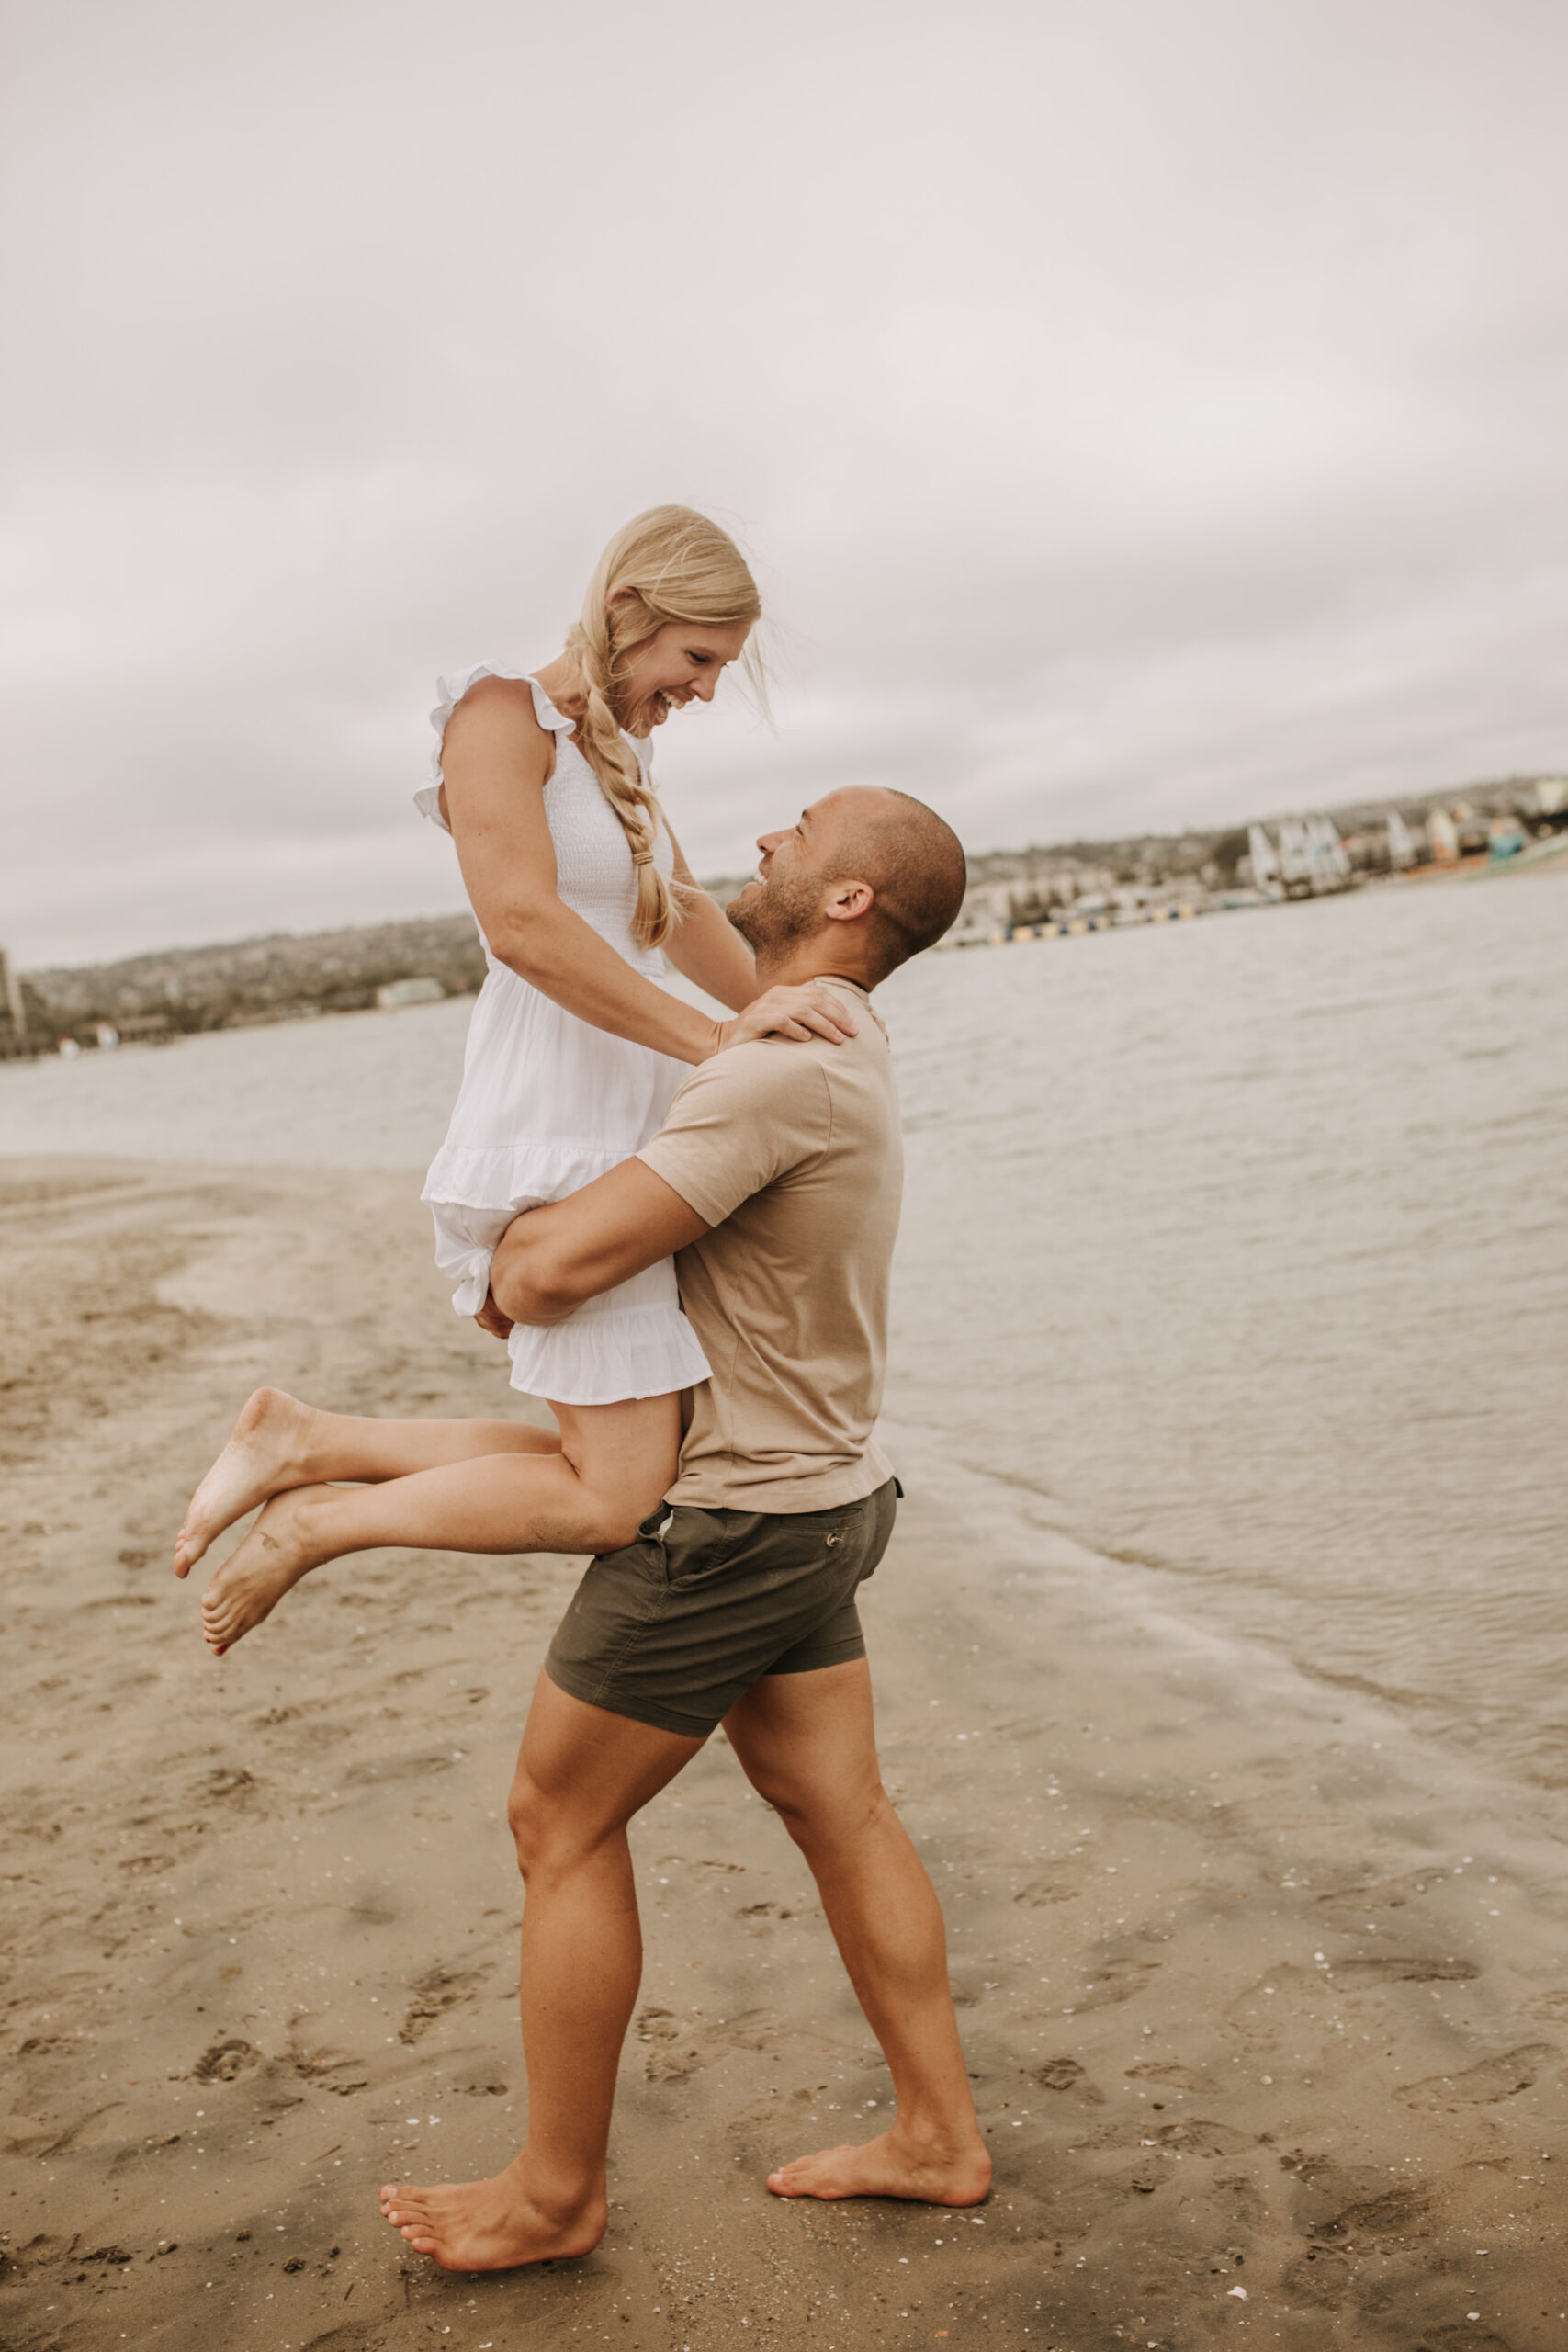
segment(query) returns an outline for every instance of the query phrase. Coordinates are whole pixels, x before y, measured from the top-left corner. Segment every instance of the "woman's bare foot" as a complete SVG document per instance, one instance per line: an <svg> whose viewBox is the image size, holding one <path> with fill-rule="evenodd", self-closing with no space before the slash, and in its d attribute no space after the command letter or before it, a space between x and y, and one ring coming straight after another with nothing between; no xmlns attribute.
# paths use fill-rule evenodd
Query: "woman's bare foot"
<svg viewBox="0 0 1568 2352"><path fill-rule="evenodd" d="M277 1492L302 1482L306 1476L305 1451L314 1410L277 1389L263 1388L254 1393L241 1411L229 1440L193 1495L175 1545L174 1572L182 1578L198 1562L218 1534Z"/></svg>
<svg viewBox="0 0 1568 2352"><path fill-rule="evenodd" d="M978 2134L960 2147L916 2144L901 2136L897 2124L892 2131L861 2145L844 2144L797 2160L767 2176L767 2187L777 2196L831 2199L867 2196L887 2197L952 2206L967 2206L983 2202L991 2186L991 2163Z"/></svg>
<svg viewBox="0 0 1568 2352"><path fill-rule="evenodd" d="M328 1485L292 1488L268 1501L250 1532L216 1573L204 1593L201 1605L203 1638L219 1656L263 1621L303 1576L331 1555L310 1542L307 1521L310 1505L340 1492Z"/></svg>
<svg viewBox="0 0 1568 2352"><path fill-rule="evenodd" d="M425 2188L386 2185L378 2192L382 2215L415 2251L432 2257L446 2269L460 2272L503 2269L534 2262L582 2256L598 2245L607 2224L607 2200L601 2187L589 2200L576 2207L547 2206L530 2194L524 2178L522 2155L500 2176L484 2181Z"/></svg>

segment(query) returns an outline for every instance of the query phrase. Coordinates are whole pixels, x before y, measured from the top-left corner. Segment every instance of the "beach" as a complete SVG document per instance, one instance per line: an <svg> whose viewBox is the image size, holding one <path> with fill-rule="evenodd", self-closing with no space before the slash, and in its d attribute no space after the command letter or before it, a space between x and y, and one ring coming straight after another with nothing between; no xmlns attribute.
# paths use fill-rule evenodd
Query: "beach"
<svg viewBox="0 0 1568 2352"><path fill-rule="evenodd" d="M998 2179L980 2211L779 2203L762 2184L777 2160L877 2128L889 2088L796 1856L716 1738L634 1831L649 1954L612 2143L611 2231L586 2261L478 2280L442 2275L378 2222L377 2183L492 2172L513 2154L525 2120L513 1984L520 1895L503 1802L530 1686L580 1562L372 1554L318 1573L221 1663L209 1658L166 1555L186 1493L258 1380L366 1413L495 1412L500 1351L448 1310L411 1180L392 1173L33 1159L3 1164L0 1249L6 1310L6 2068L0 2338L7 2346L468 2346L620 2343L637 2352L980 2344L1090 2352L1122 2344L1543 2347L1562 2343L1568 2289L1555 2173L1568 2159L1568 1970L1562 1960L1562 1838L1549 1800L1432 1741L1377 1696L1173 1615L1158 1577L1011 1513L1004 1483L966 1471L926 1434L891 1431L908 1500L865 1603L887 1779L948 1909L955 1993Z"/></svg>

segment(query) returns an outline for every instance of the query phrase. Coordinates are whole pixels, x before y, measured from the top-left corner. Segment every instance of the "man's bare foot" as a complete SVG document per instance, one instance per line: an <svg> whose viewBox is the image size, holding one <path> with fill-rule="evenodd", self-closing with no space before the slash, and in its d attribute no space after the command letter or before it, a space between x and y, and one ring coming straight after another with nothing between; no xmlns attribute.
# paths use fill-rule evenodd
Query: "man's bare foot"
<svg viewBox="0 0 1568 2352"><path fill-rule="evenodd" d="M314 1410L279 1390L265 1387L254 1393L241 1411L229 1440L194 1493L175 1545L174 1572L182 1578L198 1562L218 1534L277 1492L301 1482L306 1474L303 1455Z"/></svg>
<svg viewBox="0 0 1568 2352"><path fill-rule="evenodd" d="M902 2138L897 2128L862 2145L846 2144L825 2150L788 2164L767 2177L767 2186L776 2196L831 2199L868 2196L887 2197L952 2206L967 2206L982 2202L989 2191L992 2165L978 2135L960 2147L919 2146Z"/></svg>
<svg viewBox="0 0 1568 2352"><path fill-rule="evenodd" d="M304 1521L312 1502L334 1497L340 1491L327 1485L292 1488L268 1501L250 1532L215 1574L202 1597L202 1635L219 1656L263 1621L302 1577L330 1555L311 1545Z"/></svg>
<svg viewBox="0 0 1568 2352"><path fill-rule="evenodd" d="M535 2262L582 2256L598 2245L607 2224L607 2201L602 2186L586 2203L574 2207L545 2206L525 2187L521 2155L497 2177L479 2182L423 2188L386 2185L378 2192L382 2216L416 2252L428 2256L447 2270L461 2272L503 2269Z"/></svg>

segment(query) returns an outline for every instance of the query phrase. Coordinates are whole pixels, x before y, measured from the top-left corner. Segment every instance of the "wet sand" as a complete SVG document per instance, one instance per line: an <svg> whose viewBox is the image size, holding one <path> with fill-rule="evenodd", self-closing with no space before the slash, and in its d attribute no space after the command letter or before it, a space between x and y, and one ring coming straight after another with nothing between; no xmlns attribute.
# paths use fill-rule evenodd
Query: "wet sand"
<svg viewBox="0 0 1568 2352"><path fill-rule="evenodd" d="M1381 1702L1163 1618L1156 1581L1021 1525L999 1486L900 1451L909 1501L866 1602L887 1776L948 1906L954 1981L998 2187L976 2215L880 2204L781 2205L761 2185L773 2162L877 2127L888 2087L795 1855L716 1739L636 1831L649 1959L612 2149L612 2230L588 2260L477 2281L437 2272L378 2222L378 2181L488 2173L513 2153L525 2111L513 2014L518 1886L502 1813L526 1695L579 1564L378 1553L317 1574L220 1664L209 1659L166 1554L186 1496L249 1388L265 1376L344 1410L416 1413L502 1410L502 1353L449 1313L408 1178L1 1163L6 1925L0 2340L6 2347L468 2347L618 2344L632 2352L850 2352L934 2343L1081 2352L1218 2343L1542 2352L1568 2333L1558 2172L1568 2163L1568 1984L1561 1827L1548 1805L1420 1741Z"/></svg>

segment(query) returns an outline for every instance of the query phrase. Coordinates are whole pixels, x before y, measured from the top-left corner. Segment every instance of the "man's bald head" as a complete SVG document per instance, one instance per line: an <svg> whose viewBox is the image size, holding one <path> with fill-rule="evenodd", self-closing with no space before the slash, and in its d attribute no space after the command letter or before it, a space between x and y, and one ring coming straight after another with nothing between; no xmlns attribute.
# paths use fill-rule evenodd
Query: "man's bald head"
<svg viewBox="0 0 1568 2352"><path fill-rule="evenodd" d="M877 980L942 937L959 914L967 882L965 855L956 833L938 814L913 797L890 788L855 787L832 796L819 808L835 812L829 880L859 879L869 885L874 896L868 922L877 964Z"/></svg>
<svg viewBox="0 0 1568 2352"><path fill-rule="evenodd" d="M756 949L761 966L797 961L813 942L829 956L818 968L837 968L872 987L947 931L959 911L966 885L964 853L953 829L923 803L897 790L852 786L831 794L805 811L793 829L761 837L762 872L728 907L728 920Z"/></svg>

